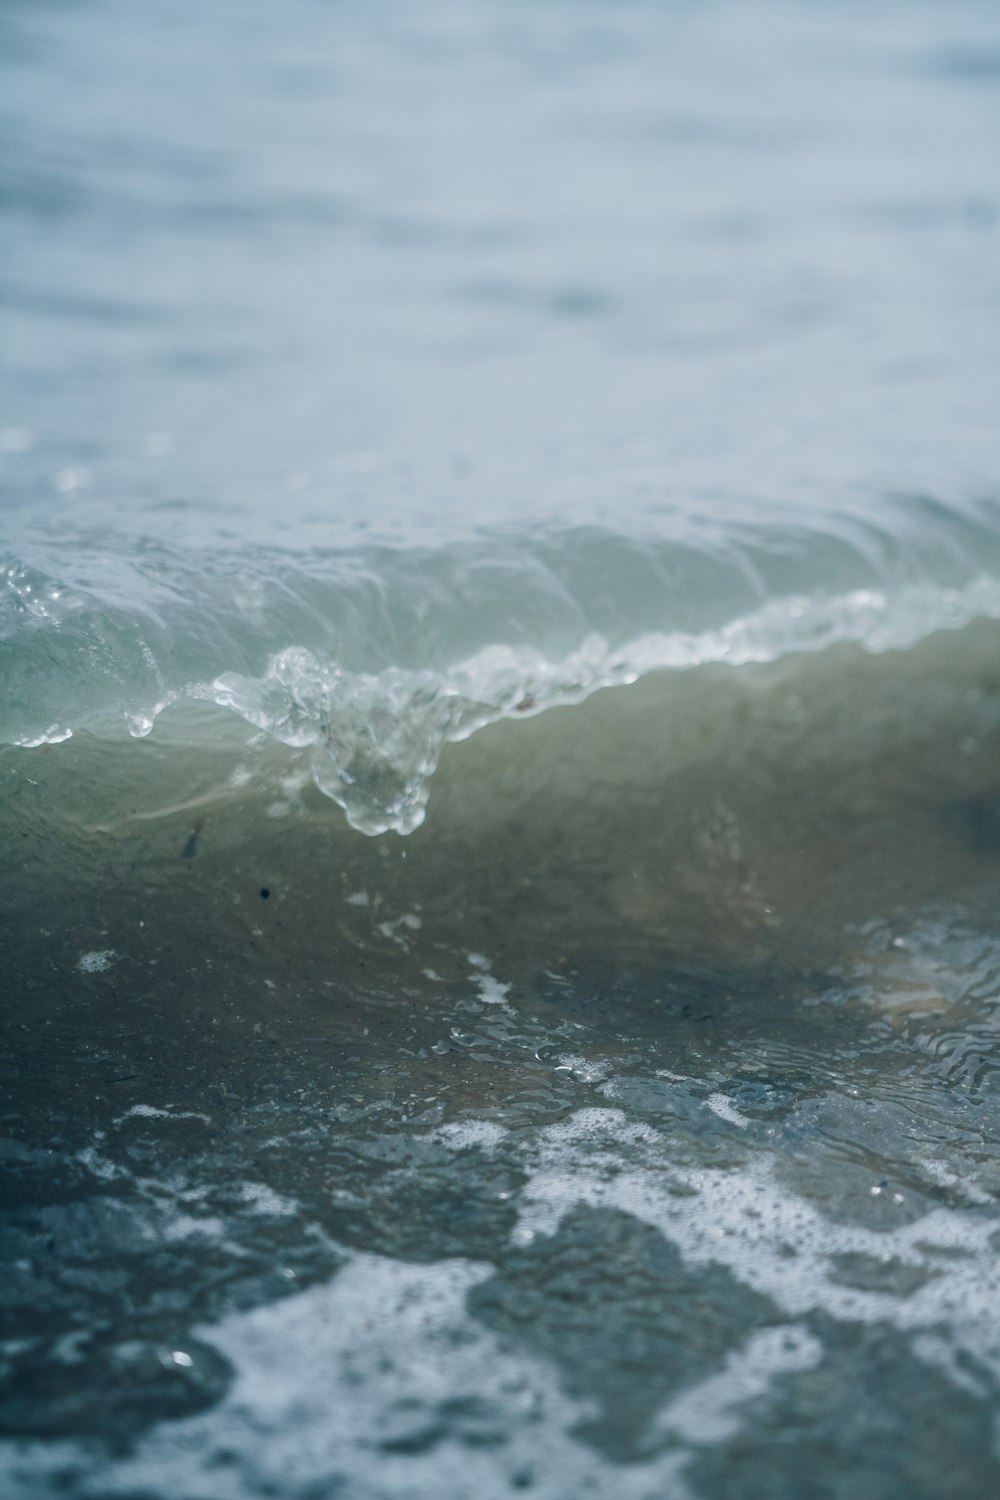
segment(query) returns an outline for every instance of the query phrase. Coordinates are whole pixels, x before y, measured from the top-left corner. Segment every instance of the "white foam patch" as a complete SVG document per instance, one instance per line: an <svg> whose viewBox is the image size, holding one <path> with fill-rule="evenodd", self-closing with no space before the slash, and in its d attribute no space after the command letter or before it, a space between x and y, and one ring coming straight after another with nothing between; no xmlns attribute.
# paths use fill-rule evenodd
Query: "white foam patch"
<svg viewBox="0 0 1000 1500"><path fill-rule="evenodd" d="M240 1192L241 1200L248 1205L252 1213L275 1217L291 1217L299 1211L298 1201L280 1195L266 1184L251 1182L247 1182L242 1185Z"/></svg>
<svg viewBox="0 0 1000 1500"><path fill-rule="evenodd" d="M139 1103L131 1107L116 1119L115 1123L119 1125L132 1118L165 1119L175 1120L194 1119L211 1124L211 1117L204 1113L196 1111L187 1111L164 1109L147 1104Z"/></svg>
<svg viewBox="0 0 1000 1500"><path fill-rule="evenodd" d="M579 1082L601 1082L607 1078L611 1070L610 1065L597 1059L591 1059L575 1054L561 1054L556 1061L556 1071L570 1072Z"/></svg>
<svg viewBox="0 0 1000 1500"><path fill-rule="evenodd" d="M94 1147L87 1147L76 1154L76 1159L90 1171L96 1178L109 1181L129 1175L126 1169L102 1157Z"/></svg>
<svg viewBox="0 0 1000 1500"><path fill-rule="evenodd" d="M740 1128L746 1128L751 1122L749 1118L736 1109L731 1100L721 1092L715 1092L708 1096L706 1102L709 1108L721 1119Z"/></svg>
<svg viewBox="0 0 1000 1500"><path fill-rule="evenodd" d="M430 1133L429 1138L439 1141L456 1151L475 1148L488 1152L493 1152L506 1137L507 1131L499 1125L491 1121L478 1119L471 1119L447 1124Z"/></svg>
<svg viewBox="0 0 1000 1500"><path fill-rule="evenodd" d="M493 1005L505 1005L512 985L506 983L502 983L493 977L485 974L478 980L479 998L483 1003Z"/></svg>
<svg viewBox="0 0 1000 1500"><path fill-rule="evenodd" d="M466 1296L493 1268L459 1259L418 1267L360 1254L330 1283L196 1331L196 1338L217 1348L236 1371L233 1386L220 1405L197 1417L163 1423L143 1438L131 1456L115 1463L75 1443L0 1444L0 1469L15 1500L48 1492L67 1465L77 1469L79 1496L211 1493L214 1500L243 1500L247 1494L321 1492L333 1473L356 1500L404 1493L408 1500L504 1500L531 1474L531 1494L550 1500L593 1494L624 1500L694 1500L683 1473L698 1450L732 1439L772 1395L776 1383L819 1366L823 1345L802 1321L815 1311L847 1323L886 1323L910 1338L913 1353L979 1398L1000 1374L1000 1268L995 1248L996 1219L939 1208L902 1227L884 1231L828 1220L813 1203L780 1184L764 1157L735 1168L691 1169L670 1164L668 1137L616 1109L591 1107L532 1134L508 1133L493 1121L468 1120L441 1127L430 1137L453 1148L513 1151L528 1175L520 1196L516 1244L554 1233L566 1212L580 1205L617 1210L656 1228L690 1267L718 1265L780 1309L785 1322L759 1329L727 1353L715 1372L672 1397L655 1416L647 1432L645 1461L612 1464L576 1434L596 1413L588 1403L565 1396L555 1367L483 1327L466 1312ZM903 1296L844 1284L835 1262L846 1254L927 1271L927 1279ZM223 1235L219 1220L176 1215L164 1228L168 1238ZM243 1197L271 1212L270 1189L247 1183Z"/></svg>
<svg viewBox="0 0 1000 1500"><path fill-rule="evenodd" d="M664 1436L677 1435L687 1442L698 1446L726 1441L738 1432L743 1422L742 1406L767 1394L774 1380L781 1375L802 1372L816 1367L823 1358L822 1346L805 1328L793 1325L766 1329L753 1335L744 1347L728 1356L722 1373L706 1379L670 1402L659 1414L655 1423L655 1430Z"/></svg>
<svg viewBox="0 0 1000 1500"><path fill-rule="evenodd" d="M415 913L405 913L395 919L385 921L379 924L378 931L385 937L406 948L406 941L404 929L411 932L418 931L422 924L420 917Z"/></svg>
<svg viewBox="0 0 1000 1500"><path fill-rule="evenodd" d="M416 1267L361 1254L330 1283L198 1331L197 1338L216 1347L235 1369L235 1381L222 1403L202 1416L163 1423L139 1443L133 1455L114 1464L72 1442L0 1444L11 1500L34 1498L70 1464L76 1470L75 1493L89 1497L135 1494L210 1494L214 1500L244 1500L248 1495L326 1493L333 1475L352 1500L405 1495L407 1500L507 1500L530 1483L530 1494L554 1500L601 1494L621 1500L688 1499L680 1474L692 1451L678 1447L647 1461L623 1466L609 1462L573 1435L577 1425L594 1414L588 1404L566 1398L547 1364L511 1349L467 1315L464 1304L469 1291L493 1272L490 1266L457 1260Z"/></svg>
<svg viewBox="0 0 1000 1500"><path fill-rule="evenodd" d="M742 1284L771 1299L792 1319L817 1311L842 1321L868 1324L885 1322L914 1338L914 1351L952 1376L961 1361L972 1357L1000 1378L1000 1258L993 1243L998 1221L941 1208L897 1229L880 1230L828 1220L812 1203L777 1182L770 1159L759 1158L737 1169L684 1169L667 1165L664 1140L653 1129L631 1123L620 1110L588 1109L540 1132L535 1168L524 1188L514 1242L520 1245L555 1232L564 1215L578 1205L616 1209L657 1228L691 1266L713 1263L726 1267ZM888 1262L927 1272L927 1280L906 1296L847 1285L837 1274L837 1258L857 1254L884 1265ZM934 1340L916 1338L933 1332Z"/></svg>
<svg viewBox="0 0 1000 1500"><path fill-rule="evenodd" d="M984 1205L993 1201L989 1193L984 1190L968 1175L960 1174L941 1161L926 1155L917 1158L917 1163L928 1178L935 1183L963 1196L971 1203Z"/></svg>
<svg viewBox="0 0 1000 1500"><path fill-rule="evenodd" d="M100 973L109 970L117 955L115 950L111 949L87 951L80 956L76 966L79 971L85 973Z"/></svg>
<svg viewBox="0 0 1000 1500"><path fill-rule="evenodd" d="M181 1213L171 1218L164 1226L162 1231L164 1240L169 1243L175 1243L192 1239L209 1241L230 1247L226 1235L226 1226L222 1219L216 1216L199 1217Z"/></svg>

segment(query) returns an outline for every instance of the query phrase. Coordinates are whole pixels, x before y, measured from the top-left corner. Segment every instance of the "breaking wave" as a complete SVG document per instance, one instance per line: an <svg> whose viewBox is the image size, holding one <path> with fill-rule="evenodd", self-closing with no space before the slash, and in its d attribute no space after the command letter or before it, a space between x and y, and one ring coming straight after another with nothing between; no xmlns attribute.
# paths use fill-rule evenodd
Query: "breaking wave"
<svg viewBox="0 0 1000 1500"><path fill-rule="evenodd" d="M150 540L114 553L84 535L33 550L31 560L5 559L1 649L5 684L0 731L5 742L29 747L60 741L79 729L146 736L166 707L187 700L218 704L287 745L309 748L315 782L364 833L411 832L424 818L431 780L443 747L501 719L520 719L664 669L766 662L851 641L872 652L906 648L934 632L1000 616L1000 528L991 505L950 506L910 499L882 507L881 525L849 512L821 524L742 523L710 509L667 516L663 535L651 540L593 527L559 531L479 533L433 550L376 546L295 554L261 547L189 557Z"/></svg>

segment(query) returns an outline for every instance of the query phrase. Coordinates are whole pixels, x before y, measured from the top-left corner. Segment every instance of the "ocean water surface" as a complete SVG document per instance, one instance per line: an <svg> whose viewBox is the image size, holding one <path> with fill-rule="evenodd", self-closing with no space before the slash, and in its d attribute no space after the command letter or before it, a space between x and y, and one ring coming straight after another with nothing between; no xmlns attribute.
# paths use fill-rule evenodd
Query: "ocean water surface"
<svg viewBox="0 0 1000 1500"><path fill-rule="evenodd" d="M1000 1487L1000 15L986 0L863 7L848 0L456 0L131 6L116 0L0 4L0 995L2 1002L0 1469L4 1494L106 1500L483 1500L524 1492L544 1500L988 1500Z"/></svg>

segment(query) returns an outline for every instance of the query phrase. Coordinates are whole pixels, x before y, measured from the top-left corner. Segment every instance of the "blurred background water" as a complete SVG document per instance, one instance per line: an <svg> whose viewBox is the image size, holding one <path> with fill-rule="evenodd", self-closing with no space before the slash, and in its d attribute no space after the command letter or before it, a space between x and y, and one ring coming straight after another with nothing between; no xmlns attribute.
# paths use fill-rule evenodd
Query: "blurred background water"
<svg viewBox="0 0 1000 1500"><path fill-rule="evenodd" d="M127 495L149 528L175 538L184 518L151 519L163 501L195 502L200 545L208 512L248 542L289 541L286 519L316 517L328 544L361 521L409 539L439 511L451 523L567 514L634 522L636 509L695 488L824 506L854 487L953 491L995 479L997 22L992 6L626 3L319 4L135 7L112 4L19 5L4 4L4 178L5 424L36 437L16 474L39 507L75 483L92 499Z"/></svg>

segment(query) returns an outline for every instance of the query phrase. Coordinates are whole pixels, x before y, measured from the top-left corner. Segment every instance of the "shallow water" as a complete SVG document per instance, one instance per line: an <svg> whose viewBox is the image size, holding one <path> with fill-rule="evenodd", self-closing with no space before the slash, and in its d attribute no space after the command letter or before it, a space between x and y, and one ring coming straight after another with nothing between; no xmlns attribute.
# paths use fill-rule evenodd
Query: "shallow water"
<svg viewBox="0 0 1000 1500"><path fill-rule="evenodd" d="M311 783L307 763L207 708L126 745L85 737L6 758L4 847L25 852L6 876L8 1274L4 1459L13 1493L144 1494L659 1494L988 1495L995 1485L1000 1100L997 763L996 627L983 625L890 658L850 650L768 667L661 676L519 724L498 725L445 757L432 818L410 838L363 839Z"/></svg>
<svg viewBox="0 0 1000 1500"><path fill-rule="evenodd" d="M996 11L992 6L588 3L295 4L164 8L13 2L0 8L3 91L0 761L3 1244L0 1457L4 1494L189 1500L503 1496L667 1500L970 1500L1000 1488L1000 672Z"/></svg>

